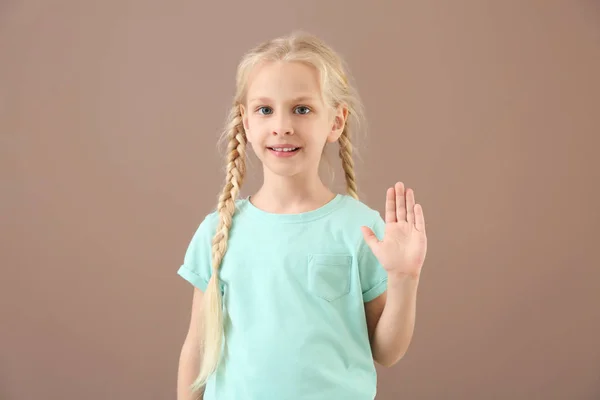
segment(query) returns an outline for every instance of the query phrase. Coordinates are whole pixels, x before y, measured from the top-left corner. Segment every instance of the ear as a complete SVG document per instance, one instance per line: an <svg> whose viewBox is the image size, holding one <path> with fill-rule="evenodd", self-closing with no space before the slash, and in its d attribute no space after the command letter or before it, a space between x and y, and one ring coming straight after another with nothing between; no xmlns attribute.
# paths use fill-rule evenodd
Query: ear
<svg viewBox="0 0 600 400"><path fill-rule="evenodd" d="M335 112L333 119L332 127L331 131L328 136L327 141L332 143L338 140L342 133L345 127L348 116L349 109L344 105L340 105L336 107Z"/></svg>
<svg viewBox="0 0 600 400"><path fill-rule="evenodd" d="M247 134L249 130L248 117L247 115L245 106L242 104L240 104L239 107L240 112L244 129L246 132L246 137L248 142L249 142L248 138L248 134Z"/></svg>

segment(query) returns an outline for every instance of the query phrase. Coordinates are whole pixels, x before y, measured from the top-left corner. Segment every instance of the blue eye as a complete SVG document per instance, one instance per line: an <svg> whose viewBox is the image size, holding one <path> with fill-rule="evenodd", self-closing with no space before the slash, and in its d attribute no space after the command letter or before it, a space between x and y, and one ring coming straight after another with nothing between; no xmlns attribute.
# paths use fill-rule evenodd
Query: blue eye
<svg viewBox="0 0 600 400"><path fill-rule="evenodd" d="M265 110L265 109L269 111L271 113L272 113L272 109L271 111L270 107L263 106L265 107L260 107L256 110L260 113L263 114L265 114L261 112L261 110Z"/></svg>
<svg viewBox="0 0 600 400"><path fill-rule="evenodd" d="M273 113L273 111L271 107L266 106L262 106L257 108L257 112L260 114L265 115L269 115ZM303 106L299 106L294 109L295 113L303 115L307 114L311 111L309 107Z"/></svg>
<svg viewBox="0 0 600 400"><path fill-rule="evenodd" d="M308 107L304 106L299 106L294 110L299 111L297 110L302 110L302 111L298 113L302 114L306 114L310 112L310 109Z"/></svg>

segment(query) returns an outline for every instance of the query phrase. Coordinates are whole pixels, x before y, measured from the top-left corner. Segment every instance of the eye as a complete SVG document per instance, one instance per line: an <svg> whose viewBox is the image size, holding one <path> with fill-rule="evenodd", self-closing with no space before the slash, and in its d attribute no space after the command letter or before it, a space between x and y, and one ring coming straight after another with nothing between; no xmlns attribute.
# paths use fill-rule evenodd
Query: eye
<svg viewBox="0 0 600 400"><path fill-rule="evenodd" d="M311 111L308 107L304 106L299 106L294 110L300 114L306 114L310 112Z"/></svg>
<svg viewBox="0 0 600 400"><path fill-rule="evenodd" d="M263 107L259 107L257 110L259 114L267 115L273 112L271 108L266 106L261 106ZM265 112L260 112L263 111Z"/></svg>

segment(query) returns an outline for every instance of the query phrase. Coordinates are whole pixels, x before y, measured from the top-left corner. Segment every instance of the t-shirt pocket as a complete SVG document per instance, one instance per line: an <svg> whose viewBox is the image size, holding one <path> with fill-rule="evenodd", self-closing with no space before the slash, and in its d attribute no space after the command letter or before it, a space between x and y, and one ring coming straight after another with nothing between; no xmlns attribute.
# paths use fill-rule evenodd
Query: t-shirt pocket
<svg viewBox="0 0 600 400"><path fill-rule="evenodd" d="M350 293L352 264L352 256L341 254L310 254L308 257L308 290L313 294L329 302L334 301Z"/></svg>

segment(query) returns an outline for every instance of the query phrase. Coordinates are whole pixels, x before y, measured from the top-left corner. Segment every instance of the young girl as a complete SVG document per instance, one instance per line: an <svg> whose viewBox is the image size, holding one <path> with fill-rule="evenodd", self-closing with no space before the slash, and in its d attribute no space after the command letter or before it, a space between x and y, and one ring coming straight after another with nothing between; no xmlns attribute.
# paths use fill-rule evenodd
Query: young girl
<svg viewBox="0 0 600 400"><path fill-rule="evenodd" d="M374 362L392 367L406 352L413 334L417 288L427 245L422 207L415 203L414 192L399 182L387 191L384 222L379 213L359 201L353 168L351 135L358 122L360 107L337 54L314 35L296 34L263 43L244 56L237 73L237 90L224 134L228 144L226 181L215 211L207 215L195 232L178 273L195 287L190 327L181 352L178 376L178 400L191 399L203 394L205 400L281 400L288 399L367 400L376 397L376 373ZM325 147L337 142L345 176L348 194L333 194L319 179L319 166ZM237 199L246 172L245 159L250 147L262 164L264 177L261 189L247 198Z"/></svg>

